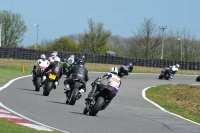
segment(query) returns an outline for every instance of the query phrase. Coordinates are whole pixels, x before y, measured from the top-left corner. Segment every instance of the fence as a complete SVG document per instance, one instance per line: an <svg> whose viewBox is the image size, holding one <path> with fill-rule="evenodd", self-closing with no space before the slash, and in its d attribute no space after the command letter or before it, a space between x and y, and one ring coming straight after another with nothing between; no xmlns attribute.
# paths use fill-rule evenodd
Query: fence
<svg viewBox="0 0 200 133"><path fill-rule="evenodd" d="M72 54L76 55L74 56L76 57L80 57L84 54L85 55L85 59L87 63L95 63L112 64L116 64L120 65L124 64L128 62L134 62L136 67L137 66L154 67L163 68L177 63L181 65L180 69L185 70L200 70L200 62L190 62L165 60L160 60L156 59L152 60L150 59L137 59L122 57L118 57L110 56L95 54L80 53L72 52L59 52L59 57L62 59L64 59L68 57ZM1 47L0 50L0 58L7 58L20 59L35 60L39 59L41 54L45 54L46 56L51 55L52 51L36 50L27 49L21 48L6 48Z"/></svg>

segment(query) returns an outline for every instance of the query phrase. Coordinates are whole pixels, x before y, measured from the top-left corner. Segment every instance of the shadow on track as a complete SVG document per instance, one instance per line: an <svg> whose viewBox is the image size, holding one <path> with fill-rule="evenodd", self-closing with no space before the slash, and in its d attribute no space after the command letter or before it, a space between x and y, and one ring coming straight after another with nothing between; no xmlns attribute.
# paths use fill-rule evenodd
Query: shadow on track
<svg viewBox="0 0 200 133"><path fill-rule="evenodd" d="M88 114L85 114L78 112L70 112L70 113L82 115L89 116L91 115ZM91 116L92 117L100 117L97 115L95 116Z"/></svg>
<svg viewBox="0 0 200 133"><path fill-rule="evenodd" d="M15 88L18 89L30 91L35 91L35 90L22 88Z"/></svg>
<svg viewBox="0 0 200 133"><path fill-rule="evenodd" d="M65 104L66 106L66 103L62 102L49 101L46 102L58 103L61 104Z"/></svg>

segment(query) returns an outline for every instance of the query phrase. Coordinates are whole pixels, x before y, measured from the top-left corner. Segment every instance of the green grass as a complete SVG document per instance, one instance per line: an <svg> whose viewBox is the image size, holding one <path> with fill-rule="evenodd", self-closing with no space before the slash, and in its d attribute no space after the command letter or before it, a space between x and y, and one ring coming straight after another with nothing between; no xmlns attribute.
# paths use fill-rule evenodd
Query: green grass
<svg viewBox="0 0 200 133"><path fill-rule="evenodd" d="M61 133L57 131L51 131L53 132L47 131L41 131L26 127L26 126L19 125L14 123L14 122L6 120L0 120L0 132L3 133Z"/></svg>
<svg viewBox="0 0 200 133"><path fill-rule="evenodd" d="M151 88L146 91L146 96L153 101L158 104L162 107L169 111L179 115L196 122L200 123L200 101L199 103L200 97L200 86L198 85L193 85L181 84L173 85L169 84L171 85L161 85L154 87Z"/></svg>
<svg viewBox="0 0 200 133"><path fill-rule="evenodd" d="M30 75L32 70L32 67L26 67L24 72L21 71L21 68L23 67L19 66L0 66L0 83L6 82L7 81L11 79L13 79L20 76Z"/></svg>

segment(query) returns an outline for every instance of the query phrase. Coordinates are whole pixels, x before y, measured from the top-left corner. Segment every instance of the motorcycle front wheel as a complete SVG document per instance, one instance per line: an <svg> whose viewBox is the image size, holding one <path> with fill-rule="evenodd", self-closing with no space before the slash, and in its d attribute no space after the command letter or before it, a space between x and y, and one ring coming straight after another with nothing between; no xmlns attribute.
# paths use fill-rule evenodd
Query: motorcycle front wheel
<svg viewBox="0 0 200 133"><path fill-rule="evenodd" d="M90 109L89 114L89 115L94 116L101 110L104 103L104 98L102 97L98 97L98 99L94 106Z"/></svg>
<svg viewBox="0 0 200 133"><path fill-rule="evenodd" d="M196 81L200 81L200 77L199 75L196 79Z"/></svg>
<svg viewBox="0 0 200 133"><path fill-rule="evenodd" d="M164 75L162 72L159 76L159 79L163 79Z"/></svg>
<svg viewBox="0 0 200 133"><path fill-rule="evenodd" d="M89 109L88 111L86 106L83 111L83 114L87 114L89 111Z"/></svg>

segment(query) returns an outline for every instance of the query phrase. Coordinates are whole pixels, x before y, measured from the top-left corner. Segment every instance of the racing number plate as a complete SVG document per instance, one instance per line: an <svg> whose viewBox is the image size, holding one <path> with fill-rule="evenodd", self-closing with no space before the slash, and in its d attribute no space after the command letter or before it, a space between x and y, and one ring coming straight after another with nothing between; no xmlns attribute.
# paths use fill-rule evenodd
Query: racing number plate
<svg viewBox="0 0 200 133"><path fill-rule="evenodd" d="M57 79L56 78L56 75L50 73L49 78L53 80Z"/></svg>

